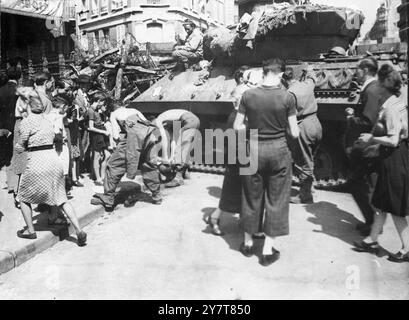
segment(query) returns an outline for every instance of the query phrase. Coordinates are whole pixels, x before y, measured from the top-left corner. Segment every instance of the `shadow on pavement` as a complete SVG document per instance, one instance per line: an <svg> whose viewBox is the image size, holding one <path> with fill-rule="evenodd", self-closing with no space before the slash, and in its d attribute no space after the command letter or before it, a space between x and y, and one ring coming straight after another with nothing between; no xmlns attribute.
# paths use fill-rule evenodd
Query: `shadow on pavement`
<svg viewBox="0 0 409 320"><path fill-rule="evenodd" d="M59 236L60 240L64 240L65 237L64 234L68 234L68 227L63 225L49 225L48 218L49 220L50 214L47 212L41 212L34 216L33 214L33 221L35 221L34 227L37 232L43 231L47 231L51 232L54 236Z"/></svg>
<svg viewBox="0 0 409 320"><path fill-rule="evenodd" d="M234 251L238 251L240 246L243 241L243 234L238 225L238 219L234 215L229 213L224 213L220 218L221 222L220 223L220 229L226 234L220 238L222 239L228 244L230 249ZM203 219L205 222L207 218L217 209L215 208L208 207L202 209L203 215ZM211 233L210 227L207 225L205 229L201 231L211 236L215 236Z"/></svg>
<svg viewBox="0 0 409 320"><path fill-rule="evenodd" d="M353 241L358 241L362 238L355 228L357 224L361 222L355 216L348 212L341 210L335 204L323 201L315 204L307 205L305 210L314 216L307 219L309 222L322 227L322 230L314 230L314 232L323 233L335 238L337 238L353 246Z"/></svg>
<svg viewBox="0 0 409 320"><path fill-rule="evenodd" d="M221 193L222 189L220 187L216 187L212 186L207 188L209 195L210 195L218 199L220 199L221 195Z"/></svg>
<svg viewBox="0 0 409 320"><path fill-rule="evenodd" d="M120 182L119 186L119 190L115 197L115 206L123 205L127 208L133 207L137 202L141 202L152 203L152 197L147 193L143 192L140 184L130 181L126 181L124 182ZM103 194L96 193L91 200L91 204L96 205L104 205L100 198Z"/></svg>

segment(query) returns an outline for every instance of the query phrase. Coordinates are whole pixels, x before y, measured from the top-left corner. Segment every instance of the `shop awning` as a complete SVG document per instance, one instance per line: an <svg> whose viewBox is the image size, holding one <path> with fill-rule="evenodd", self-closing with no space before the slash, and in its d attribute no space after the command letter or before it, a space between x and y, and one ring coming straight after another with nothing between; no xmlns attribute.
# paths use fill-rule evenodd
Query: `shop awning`
<svg viewBox="0 0 409 320"><path fill-rule="evenodd" d="M49 18L61 18L65 21L72 19L72 15L74 7L71 0L0 0L0 11L6 13L14 14L46 19Z"/></svg>

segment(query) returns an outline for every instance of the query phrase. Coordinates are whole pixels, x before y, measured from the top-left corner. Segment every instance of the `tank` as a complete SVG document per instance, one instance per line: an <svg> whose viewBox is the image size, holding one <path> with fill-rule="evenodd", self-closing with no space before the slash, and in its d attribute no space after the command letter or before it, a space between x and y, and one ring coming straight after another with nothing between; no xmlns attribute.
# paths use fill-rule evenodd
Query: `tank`
<svg viewBox="0 0 409 320"><path fill-rule="evenodd" d="M346 128L345 109L349 107L359 108L359 93L354 78L358 61L370 54L375 56L381 63L391 63L400 71L406 70L406 49L400 44L392 44L351 48L358 35L363 19L361 12L348 9L317 5L299 6L285 5L285 13L292 12L289 16L283 14L282 9L263 13L264 20L260 19L253 49L247 47L247 40L239 37L236 32L231 32L210 30L205 36L205 52L211 52L214 66L208 79L203 81L203 71L191 69L173 76L165 76L154 84L132 102L131 106L146 114L154 116L169 109L179 108L188 110L199 116L202 129L224 128L228 117L234 109L231 93L236 86L233 76L235 70L242 65L250 66L253 74L261 73L261 65L263 60L274 57L279 57L286 60L286 65L292 67L297 78L302 75L302 68L305 63L312 65L318 79L315 93L319 106L318 115L323 127L323 140L316 158L315 176L317 181L316 186L325 188L344 184L349 174L348 160L343 147ZM290 22L265 31L267 17L273 21L272 12L281 19L285 16ZM223 173L223 169L205 163L198 165L193 165L193 169L206 172ZM354 29L346 28L348 18L359 22L359 27ZM352 55L341 55L347 51L355 53ZM300 39L305 29L305 39ZM215 153L224 151L214 149Z"/></svg>

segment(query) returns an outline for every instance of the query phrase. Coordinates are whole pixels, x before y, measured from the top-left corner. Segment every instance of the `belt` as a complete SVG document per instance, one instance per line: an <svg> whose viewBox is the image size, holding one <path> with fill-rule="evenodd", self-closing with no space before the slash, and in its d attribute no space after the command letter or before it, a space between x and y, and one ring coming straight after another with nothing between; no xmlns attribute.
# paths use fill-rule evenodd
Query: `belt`
<svg viewBox="0 0 409 320"><path fill-rule="evenodd" d="M41 146L30 147L26 150L29 152L32 152L46 150L54 149L54 146L52 145L45 145Z"/></svg>
<svg viewBox="0 0 409 320"><path fill-rule="evenodd" d="M312 113L305 115L298 116L297 119L298 121L303 120L309 117L317 114L317 112L313 112L315 113Z"/></svg>

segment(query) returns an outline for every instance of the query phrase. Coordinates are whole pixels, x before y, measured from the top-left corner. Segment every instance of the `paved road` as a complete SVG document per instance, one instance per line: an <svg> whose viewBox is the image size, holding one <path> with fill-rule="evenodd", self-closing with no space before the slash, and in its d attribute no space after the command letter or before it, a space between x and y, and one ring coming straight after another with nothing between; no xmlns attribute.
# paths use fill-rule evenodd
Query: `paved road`
<svg viewBox="0 0 409 320"><path fill-rule="evenodd" d="M222 177L202 174L194 174L186 186L168 191L163 206L156 206L140 201L132 208L120 208L111 214L107 214L87 227L89 246L79 249L73 242L64 241L10 272L0 276L0 299L124 299L317 299L409 299L409 264L396 265L387 261L385 257L379 258L351 251L351 242L357 238L353 227L361 217L356 205L350 195L321 192L317 192L318 203L310 206L291 206L291 235L277 240L277 246L282 252L282 259L274 265L266 268L260 266L256 257L246 259L237 250L242 240L236 216L224 216L222 224L228 235L221 239L208 233L201 217L217 206ZM390 251L397 251L397 236L389 219L381 242Z"/></svg>

